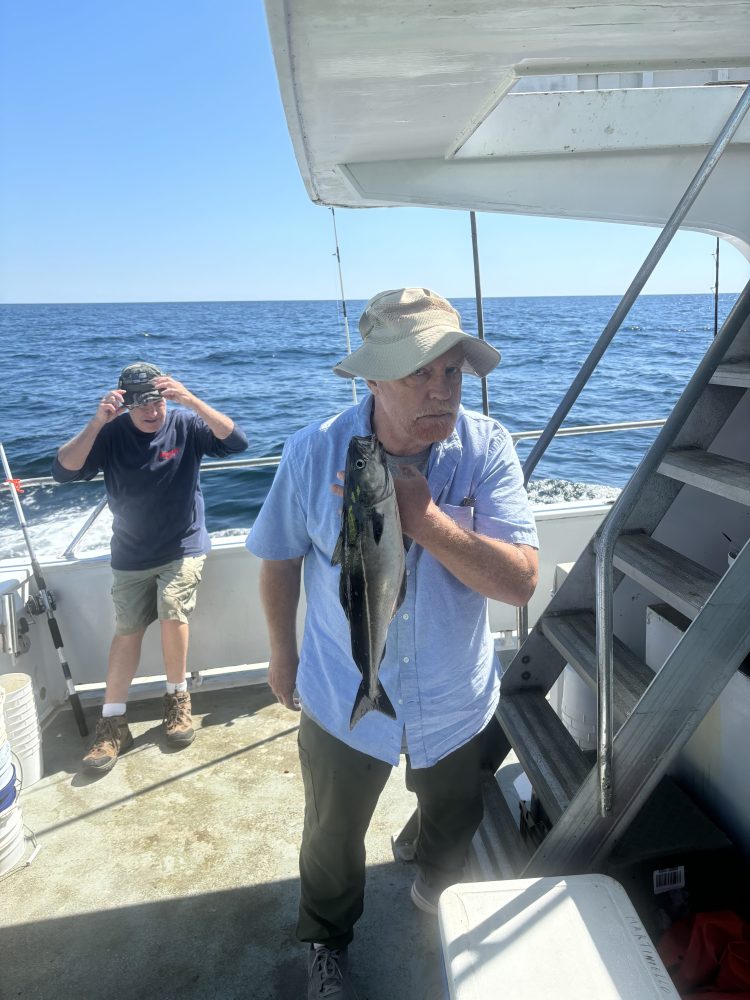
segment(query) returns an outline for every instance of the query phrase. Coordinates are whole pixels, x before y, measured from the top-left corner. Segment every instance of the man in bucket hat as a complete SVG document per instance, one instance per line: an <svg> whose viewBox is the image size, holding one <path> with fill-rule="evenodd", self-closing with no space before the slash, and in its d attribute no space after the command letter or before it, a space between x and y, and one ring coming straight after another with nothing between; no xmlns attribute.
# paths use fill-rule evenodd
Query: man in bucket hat
<svg viewBox="0 0 750 1000"><path fill-rule="evenodd" d="M501 359L496 349L462 331L458 313L445 299L424 287L382 292L368 302L359 324L363 345L333 369L339 376L364 378L370 391L363 401L332 418L306 427L288 440L273 485L248 538L247 547L262 559L261 590L271 643L269 683L279 701L291 710L301 704L299 746L306 801L300 861L301 893L297 937L307 944L308 997L351 999L355 994L347 965L347 948L363 906L365 875L364 835L393 765L406 754L407 784L418 794L420 826L416 847L418 873L410 894L415 905L435 915L439 892L462 877L468 847L481 819L481 735L493 717L499 697L499 667L487 621L487 598L522 606L533 594L537 577L537 534L510 434L494 420L461 408L462 374L487 375ZM390 625L379 678L395 710L396 719L371 711L350 729L352 707L361 678L351 656L349 625L339 601L339 567L330 563L340 526L341 473L351 436L375 434L385 448L395 482L406 551L406 595ZM295 624L303 562L307 610L302 646L298 656Z"/></svg>
<svg viewBox="0 0 750 1000"><path fill-rule="evenodd" d="M143 636L150 622L159 619L167 688L164 698L164 724L167 743L175 747L187 746L195 738L186 675L190 615L195 606L202 568L210 546L199 479L201 456L224 457L247 449L248 439L232 419L209 406L178 381L149 363L138 361L123 368L116 388L103 394L94 416L79 434L60 448L53 465L53 477L59 482L88 479L103 470L107 498L113 517L111 556L116 627L110 650L104 704L92 746L83 758L83 768L93 773L107 773L133 741L126 718L127 693L139 663ZM180 404L182 409L167 409L167 400Z"/></svg>

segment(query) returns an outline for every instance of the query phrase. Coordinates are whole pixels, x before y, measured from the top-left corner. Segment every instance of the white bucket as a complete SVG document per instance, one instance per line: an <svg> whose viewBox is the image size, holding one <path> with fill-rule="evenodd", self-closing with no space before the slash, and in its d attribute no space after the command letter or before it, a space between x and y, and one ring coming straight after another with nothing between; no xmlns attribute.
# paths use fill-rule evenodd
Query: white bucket
<svg viewBox="0 0 750 1000"><path fill-rule="evenodd" d="M569 665L564 669L560 716L563 722L582 750L596 749L597 744L597 702L596 695Z"/></svg>
<svg viewBox="0 0 750 1000"><path fill-rule="evenodd" d="M0 877L8 872L22 859L25 848L23 820L19 803L16 801L13 805L0 813Z"/></svg>
<svg viewBox="0 0 750 1000"><path fill-rule="evenodd" d="M31 678L28 674L12 673L0 675L0 686L4 691L3 713L8 742L17 760L23 787L28 787L40 779L43 772L41 734Z"/></svg>
<svg viewBox="0 0 750 1000"><path fill-rule="evenodd" d="M10 744L6 739L0 742L0 792L3 790L10 780L12 769L12 765L11 748Z"/></svg>
<svg viewBox="0 0 750 1000"><path fill-rule="evenodd" d="M16 724L28 718L37 718L36 707L33 697L33 693L30 692L27 698L9 705L6 699L3 711L6 727L12 724Z"/></svg>
<svg viewBox="0 0 750 1000"><path fill-rule="evenodd" d="M8 723L6 733L6 739L11 742L14 747L17 742L25 742L32 739L41 740L41 730L37 717L27 719L23 720L17 724L13 723Z"/></svg>
<svg viewBox="0 0 750 1000"><path fill-rule="evenodd" d="M27 788L41 779L43 770L42 761L41 741L35 740L27 743L13 744L13 756L23 788Z"/></svg>
<svg viewBox="0 0 750 1000"><path fill-rule="evenodd" d="M0 674L0 687L4 692L4 702L3 707L5 711L12 708L19 703L27 701L30 695L33 697L32 684L32 680L29 675L22 673L9 673L5 674Z"/></svg>

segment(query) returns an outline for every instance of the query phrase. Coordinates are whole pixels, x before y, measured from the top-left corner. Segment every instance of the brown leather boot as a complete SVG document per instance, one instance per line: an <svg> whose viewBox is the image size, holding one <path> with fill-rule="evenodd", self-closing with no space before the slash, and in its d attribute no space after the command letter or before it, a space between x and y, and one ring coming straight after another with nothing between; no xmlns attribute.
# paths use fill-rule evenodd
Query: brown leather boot
<svg viewBox="0 0 750 1000"><path fill-rule="evenodd" d="M87 753L82 760L82 765L85 770L103 773L109 771L115 764L119 756L133 744L133 738L128 726L126 714L107 718L101 717L97 723L94 741Z"/></svg>
<svg viewBox="0 0 750 1000"><path fill-rule="evenodd" d="M190 694L186 691L164 694L164 714L163 719L167 742L175 746L185 746L191 743L195 737L195 732L192 725L191 704Z"/></svg>

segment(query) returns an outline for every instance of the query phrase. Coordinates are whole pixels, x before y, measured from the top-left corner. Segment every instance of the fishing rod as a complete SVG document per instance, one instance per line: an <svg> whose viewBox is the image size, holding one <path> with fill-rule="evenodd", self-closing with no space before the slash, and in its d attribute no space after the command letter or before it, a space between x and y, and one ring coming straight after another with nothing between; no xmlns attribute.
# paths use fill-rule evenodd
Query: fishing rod
<svg viewBox="0 0 750 1000"><path fill-rule="evenodd" d="M351 348L350 336L346 300L344 289L341 262L334 208L331 207L335 244L335 250L334 254L337 259L340 291L341 293L342 311L344 323L347 352L348 355L352 353ZM351 383L353 402L357 403L356 379L352 378Z"/></svg>
<svg viewBox="0 0 750 1000"><path fill-rule="evenodd" d="M720 240L718 236L716 240L715 265L715 283L713 288L714 294L714 338L718 335L718 318L719 296L719 264Z"/></svg>
<svg viewBox="0 0 750 1000"><path fill-rule="evenodd" d="M41 568L35 554L20 501L18 495L21 491L20 480L13 478L3 445L0 441L0 457L5 472L6 480L15 507L16 513L28 550L35 582L38 589L41 606L46 613L51 636L61 665L72 710L81 736L88 736L88 730L80 698L75 688L68 663L64 655L62 638L58 624L54 615L55 603L53 595L48 591Z"/></svg>
<svg viewBox="0 0 750 1000"><path fill-rule="evenodd" d="M475 293L478 339L485 341L484 329L482 297L476 219L475 211L470 211L470 223L475 281ZM489 405L487 377L483 376L481 380L483 414L489 417Z"/></svg>

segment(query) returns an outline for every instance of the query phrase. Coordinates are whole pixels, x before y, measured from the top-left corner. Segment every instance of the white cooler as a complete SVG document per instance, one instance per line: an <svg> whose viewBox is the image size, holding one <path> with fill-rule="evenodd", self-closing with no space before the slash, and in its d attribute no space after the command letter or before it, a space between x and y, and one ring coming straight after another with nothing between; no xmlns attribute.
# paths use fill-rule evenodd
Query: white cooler
<svg viewBox="0 0 750 1000"><path fill-rule="evenodd" d="M439 901L439 918L445 970L451 1000L647 1000L679 1000L679 995L621 884L606 875L586 875L460 884L445 890Z"/></svg>

